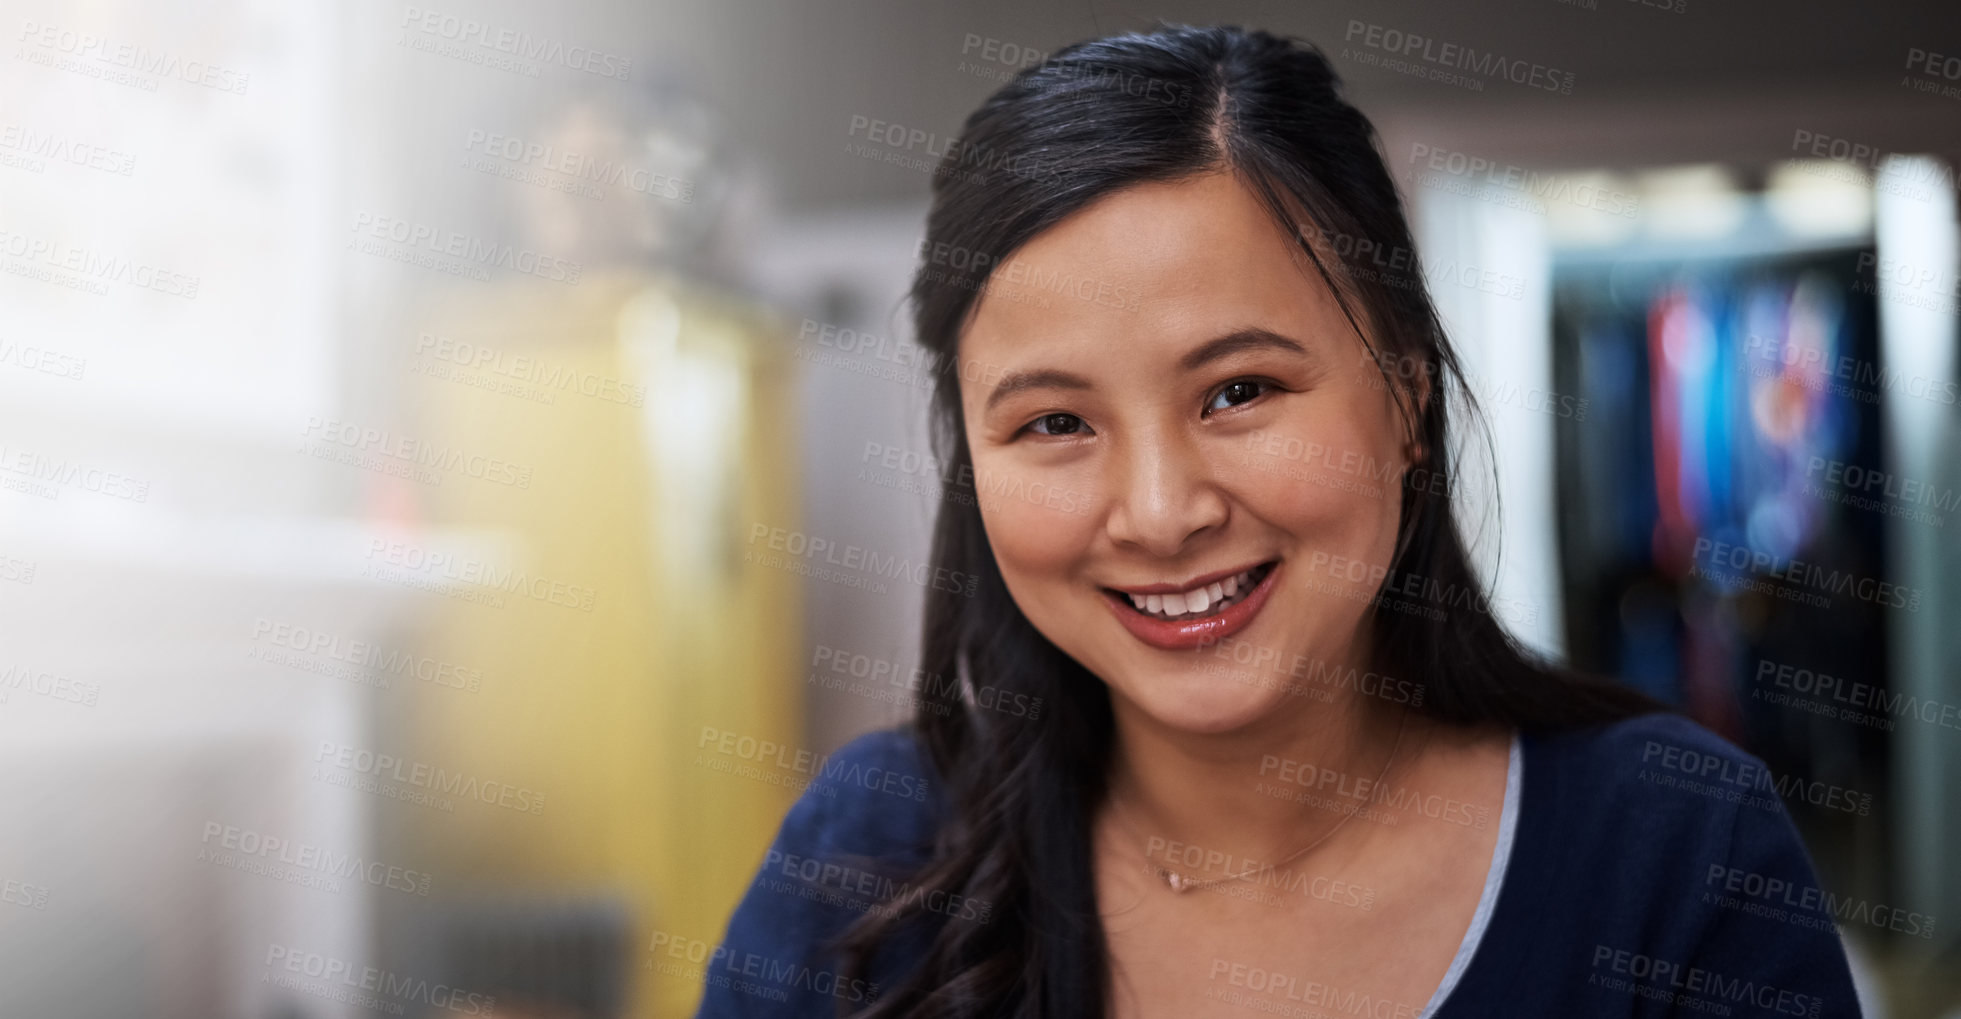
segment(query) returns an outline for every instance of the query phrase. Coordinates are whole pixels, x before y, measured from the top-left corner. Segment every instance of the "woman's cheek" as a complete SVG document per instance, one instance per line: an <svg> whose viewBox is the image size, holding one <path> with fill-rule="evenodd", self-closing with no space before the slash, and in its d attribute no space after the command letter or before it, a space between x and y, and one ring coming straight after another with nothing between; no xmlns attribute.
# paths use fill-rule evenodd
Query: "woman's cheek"
<svg viewBox="0 0 1961 1019"><path fill-rule="evenodd" d="M1286 533L1296 572L1365 600L1374 591L1368 577L1380 582L1393 549L1400 505L1400 462L1391 460L1364 436L1323 427L1298 432L1268 431L1243 441L1235 485L1237 501L1269 524ZM1359 585L1350 583L1350 577L1361 577Z"/></svg>
<svg viewBox="0 0 1961 1019"><path fill-rule="evenodd" d="M1385 463L1358 444L1317 429L1309 433L1314 439L1299 433L1272 430L1252 434L1238 444L1236 487L1241 493L1240 500L1259 514L1299 536L1333 537L1346 528L1340 525L1360 523L1382 511L1388 493L1395 489L1398 465Z"/></svg>
<svg viewBox="0 0 1961 1019"><path fill-rule="evenodd" d="M1065 572L1089 549L1095 528L1092 492L1081 472L1050 468L1035 468L1010 462L983 462L975 465L974 492L990 541L1005 570L1054 571L1056 580L1067 580Z"/></svg>

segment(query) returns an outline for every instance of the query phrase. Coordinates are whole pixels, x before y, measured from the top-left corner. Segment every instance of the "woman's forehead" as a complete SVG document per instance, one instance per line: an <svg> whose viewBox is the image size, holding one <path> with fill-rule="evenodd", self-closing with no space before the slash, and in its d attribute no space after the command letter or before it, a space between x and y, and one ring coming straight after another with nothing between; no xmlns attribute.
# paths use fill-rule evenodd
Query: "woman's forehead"
<svg viewBox="0 0 1961 1019"><path fill-rule="evenodd" d="M1074 347L1103 352L1199 344L1241 328L1258 325L1284 334L1317 333L1343 318L1324 282L1266 207L1230 173L1214 173L1177 181L1140 185L1108 195L1038 235L993 268L959 341L962 357L999 362L1026 356L1030 351Z"/></svg>

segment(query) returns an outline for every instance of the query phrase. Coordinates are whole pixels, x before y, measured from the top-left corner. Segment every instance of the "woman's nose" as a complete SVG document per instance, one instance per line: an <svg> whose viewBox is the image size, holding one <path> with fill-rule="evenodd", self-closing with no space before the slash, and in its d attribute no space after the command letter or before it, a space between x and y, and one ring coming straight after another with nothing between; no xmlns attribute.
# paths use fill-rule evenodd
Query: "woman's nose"
<svg viewBox="0 0 1961 1019"><path fill-rule="evenodd" d="M1169 558L1184 552L1191 537L1224 524L1228 515L1227 500L1213 478L1213 469L1193 440L1176 436L1156 436L1135 444L1111 463L1114 496L1105 527L1116 544L1133 546L1156 557Z"/></svg>

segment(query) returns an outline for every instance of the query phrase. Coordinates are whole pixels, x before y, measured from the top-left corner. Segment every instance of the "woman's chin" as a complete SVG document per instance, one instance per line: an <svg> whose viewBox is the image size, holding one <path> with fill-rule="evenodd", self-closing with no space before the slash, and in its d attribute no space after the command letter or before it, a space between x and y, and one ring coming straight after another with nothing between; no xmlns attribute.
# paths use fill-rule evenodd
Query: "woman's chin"
<svg viewBox="0 0 1961 1019"><path fill-rule="evenodd" d="M1196 735L1212 735L1235 731L1266 718L1279 708L1282 697L1274 692L1233 686L1226 688L1211 687L1160 692L1143 700L1139 706L1162 726Z"/></svg>

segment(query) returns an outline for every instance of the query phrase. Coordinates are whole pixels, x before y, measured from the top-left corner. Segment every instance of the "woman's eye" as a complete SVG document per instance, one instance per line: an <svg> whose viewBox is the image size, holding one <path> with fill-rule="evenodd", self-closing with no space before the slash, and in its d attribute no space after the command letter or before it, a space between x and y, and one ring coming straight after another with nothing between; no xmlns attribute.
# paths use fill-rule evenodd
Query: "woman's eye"
<svg viewBox="0 0 1961 1019"><path fill-rule="evenodd" d="M1216 393L1205 409L1207 413L1246 403L1258 397L1268 388L1266 383L1253 380L1239 380L1228 384Z"/></svg>
<svg viewBox="0 0 1961 1019"><path fill-rule="evenodd" d="M1083 430L1083 422L1077 416L1064 413L1053 413L1037 418L1026 427L1039 434L1056 435L1065 435L1076 434Z"/></svg>

